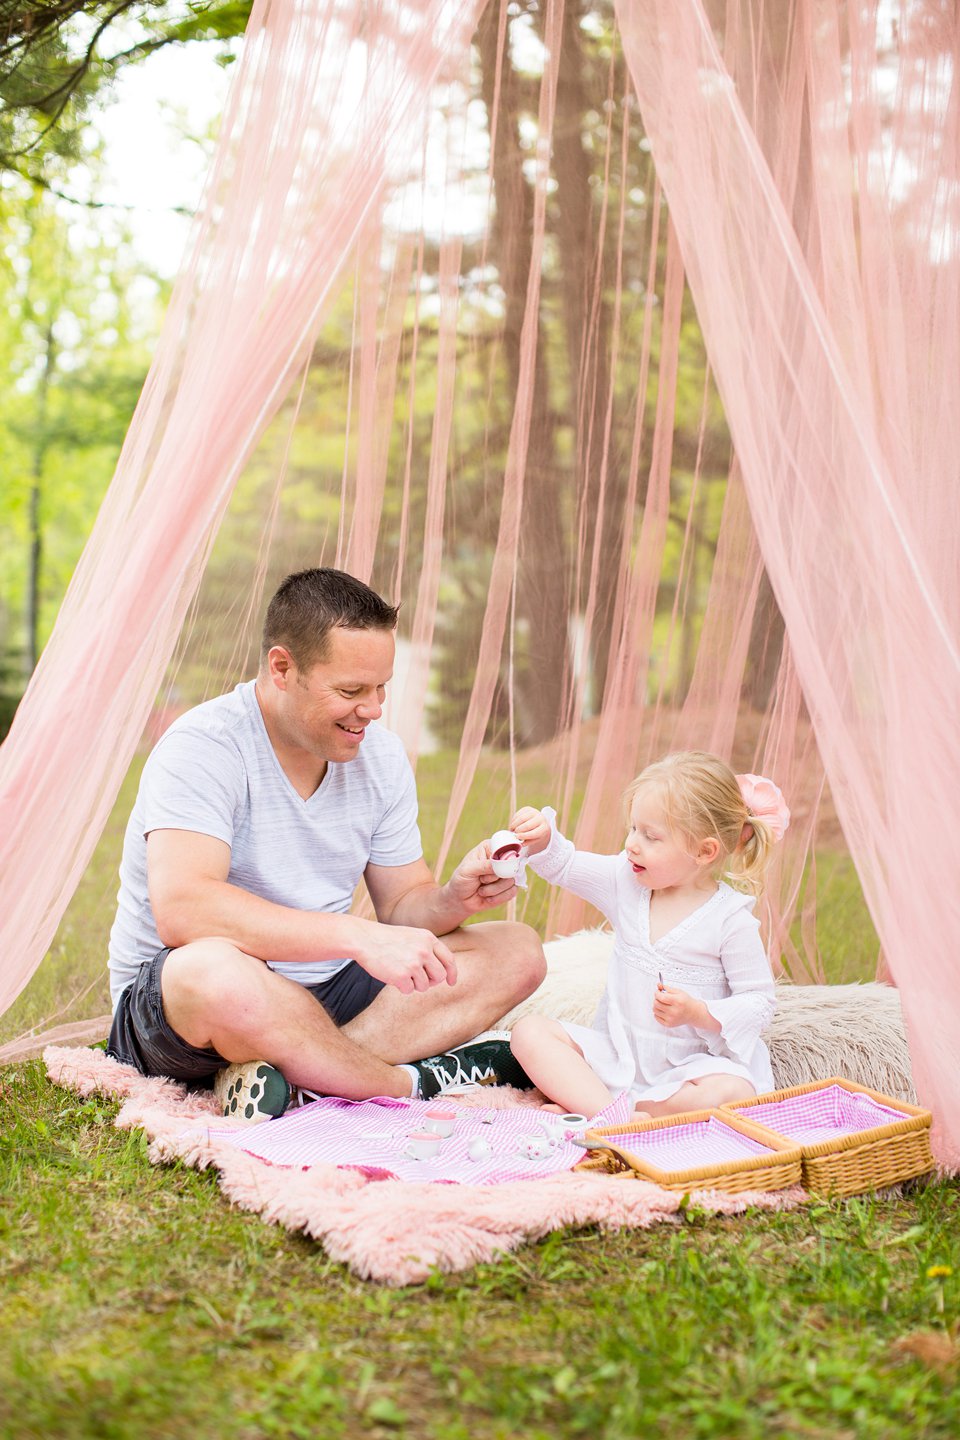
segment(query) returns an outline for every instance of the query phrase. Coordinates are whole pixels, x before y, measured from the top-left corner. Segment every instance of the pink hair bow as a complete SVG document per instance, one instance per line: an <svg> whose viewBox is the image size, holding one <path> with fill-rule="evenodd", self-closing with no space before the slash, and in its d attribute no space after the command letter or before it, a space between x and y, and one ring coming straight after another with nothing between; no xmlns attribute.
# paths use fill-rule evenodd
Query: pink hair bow
<svg viewBox="0 0 960 1440"><path fill-rule="evenodd" d="M747 810L751 817L761 818L768 823L775 843L782 839L790 820L790 811L778 786L768 778L752 774L742 774L736 776Z"/></svg>

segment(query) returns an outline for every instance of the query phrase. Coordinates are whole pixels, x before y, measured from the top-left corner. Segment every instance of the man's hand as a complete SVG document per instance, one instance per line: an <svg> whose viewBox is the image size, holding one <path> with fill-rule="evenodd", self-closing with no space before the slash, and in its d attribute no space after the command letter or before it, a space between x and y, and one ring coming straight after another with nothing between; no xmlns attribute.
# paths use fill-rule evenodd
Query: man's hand
<svg viewBox="0 0 960 1440"><path fill-rule="evenodd" d="M527 806L519 809L511 820L509 828L526 848L528 853L532 855L543 851L549 843L551 836L551 826L540 810Z"/></svg>
<svg viewBox="0 0 960 1440"><path fill-rule="evenodd" d="M657 989L653 1004L653 1014L658 1023L668 1028L673 1028L684 1024L702 1027L711 1019L704 1003L678 988L662 986Z"/></svg>
<svg viewBox="0 0 960 1440"><path fill-rule="evenodd" d="M512 878L499 878L494 873L490 864L489 842L485 841L469 853L459 864L444 888L454 902L462 908L466 915L472 915L501 905L514 898L518 890Z"/></svg>
<svg viewBox="0 0 960 1440"><path fill-rule="evenodd" d="M398 989L403 994L425 991L437 984L455 985L457 978L456 962L450 948L426 929L366 922L362 945L356 948L355 957L357 963L371 975Z"/></svg>

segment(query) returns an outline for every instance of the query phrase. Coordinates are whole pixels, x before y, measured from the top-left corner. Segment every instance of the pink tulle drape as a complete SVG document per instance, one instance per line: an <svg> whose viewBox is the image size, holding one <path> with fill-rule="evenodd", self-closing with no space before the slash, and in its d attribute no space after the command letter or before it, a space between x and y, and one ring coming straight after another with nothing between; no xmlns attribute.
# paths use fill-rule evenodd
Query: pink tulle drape
<svg viewBox="0 0 960 1440"><path fill-rule="evenodd" d="M456 737L446 821L428 858L442 868L456 853L479 794L504 824L513 799L554 804L580 844L606 850L621 843L620 791L645 761L682 744L714 749L779 780L795 813L765 905L769 947L797 979L821 977L815 863L829 819L838 814L906 1013L920 1098L936 1111L938 1158L960 1167L960 1103L952 1069L960 1000L950 958L960 919L957 891L960 555L953 509L960 449L960 89L957 17L948 3L838 6L835 0L623 0L618 6L551 0L538 7L428 0L294 0L255 6L191 247L113 485L0 761L0 1011L16 997L38 964L94 846L157 692L189 704L249 674L263 589L302 564L340 563L400 601L406 671L388 716L414 759ZM545 920L550 933L584 923L584 906L555 893Z"/></svg>
<svg viewBox="0 0 960 1440"><path fill-rule="evenodd" d="M308 353L344 263L381 202L390 165L419 132L424 101L443 65L460 65L480 7L425 0L418 4L268 3L254 9L195 233L115 477L48 644L0 754L0 955L0 1013L17 996L45 951L104 824L159 687L237 476Z"/></svg>
<svg viewBox="0 0 960 1440"><path fill-rule="evenodd" d="M960 790L960 654L960 539L955 518L960 419L955 390L960 332L960 227L957 222L960 34L952 7L900 6L899 50L883 55L880 5L797 4L769 23L783 29L783 46L758 44L762 10L731 4L720 42L701 0L651 0L619 6L624 46L727 414L760 543L841 819L904 1004L919 1092L936 1113L939 1157L960 1167L960 1096L954 1071L960 986L954 954L960 927L960 825L953 807ZM751 121L751 97L785 97L764 137ZM896 87L898 130L890 134L883 81ZM851 65L845 74L838 30L843 16L850 26ZM802 225L790 217L802 204Z"/></svg>

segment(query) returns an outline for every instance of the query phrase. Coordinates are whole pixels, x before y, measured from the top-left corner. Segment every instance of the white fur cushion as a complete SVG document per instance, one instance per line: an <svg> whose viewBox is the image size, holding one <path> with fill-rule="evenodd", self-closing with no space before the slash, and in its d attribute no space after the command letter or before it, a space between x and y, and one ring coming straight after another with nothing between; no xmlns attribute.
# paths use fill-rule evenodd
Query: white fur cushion
<svg viewBox="0 0 960 1440"><path fill-rule="evenodd" d="M894 987L873 982L841 985L797 985L784 981L778 983L777 1009L767 1038L776 1086L783 1088L837 1075L899 1099L916 1101L898 991ZM535 993L501 1020L500 1025L508 1030L523 1013L540 1012L561 1020L590 1024L603 989L613 936L606 930L592 929L546 943L548 975Z"/></svg>

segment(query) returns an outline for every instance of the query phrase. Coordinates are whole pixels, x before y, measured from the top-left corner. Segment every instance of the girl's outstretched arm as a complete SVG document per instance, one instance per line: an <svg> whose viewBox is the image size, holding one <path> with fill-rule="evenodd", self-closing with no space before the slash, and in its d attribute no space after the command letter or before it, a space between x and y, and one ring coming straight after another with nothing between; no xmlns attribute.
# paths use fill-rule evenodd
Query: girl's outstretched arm
<svg viewBox="0 0 960 1440"><path fill-rule="evenodd" d="M528 855L533 856L543 851L550 842L552 831L550 821L542 811L530 806L524 806L519 809L511 820L509 828L526 848Z"/></svg>
<svg viewBox="0 0 960 1440"><path fill-rule="evenodd" d="M535 852L528 848L528 865L535 874L580 896L601 911L613 924L617 923L618 897L617 877L624 864L624 855L603 855L576 850L572 842L555 829L555 812L550 808L532 812L539 820L529 819L532 807L523 807L514 817L511 828L519 839L524 838L517 826L528 828L542 848Z"/></svg>

